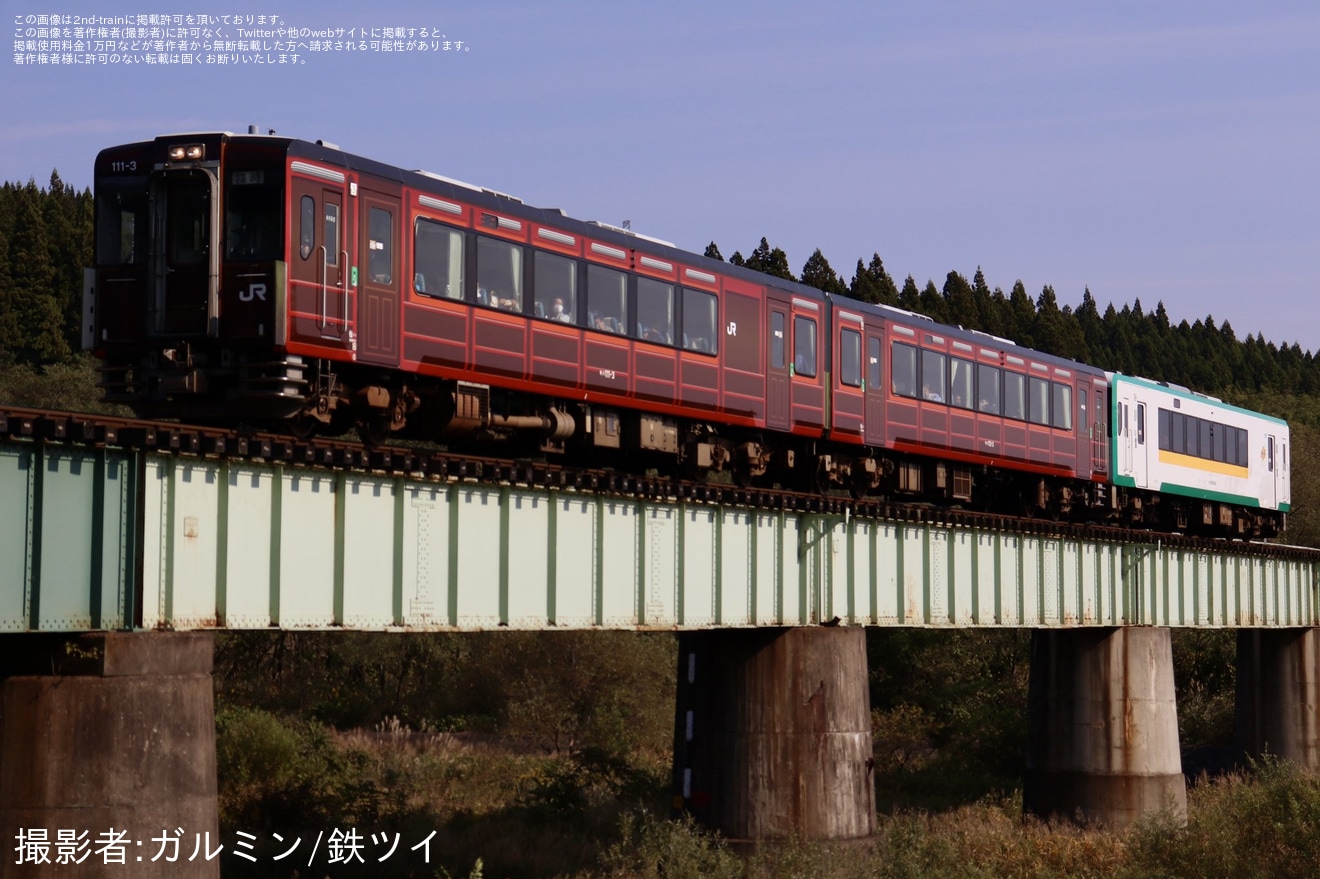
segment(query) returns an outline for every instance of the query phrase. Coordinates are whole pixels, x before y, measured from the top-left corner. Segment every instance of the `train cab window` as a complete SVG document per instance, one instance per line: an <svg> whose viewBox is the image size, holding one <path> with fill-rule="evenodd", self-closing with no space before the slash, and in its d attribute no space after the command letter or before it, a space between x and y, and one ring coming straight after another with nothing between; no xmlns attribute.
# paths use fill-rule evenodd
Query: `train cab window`
<svg viewBox="0 0 1320 879"><path fill-rule="evenodd" d="M627 277L624 273L596 265L589 265L587 271L587 293L588 327L616 334L624 334L626 330Z"/></svg>
<svg viewBox="0 0 1320 879"><path fill-rule="evenodd" d="M816 323L814 319L795 315L793 340L794 350L794 370L797 375L807 377L815 377L817 373Z"/></svg>
<svg viewBox="0 0 1320 879"><path fill-rule="evenodd" d="M206 263L209 251L210 233L209 207L210 203L210 187L205 179L188 177L172 183L168 190L166 212L168 218L167 237L167 257L169 266L198 265Z"/></svg>
<svg viewBox="0 0 1320 879"><path fill-rule="evenodd" d="M973 389L974 363L956 357L950 359L950 388L949 403L957 408L972 409L974 404Z"/></svg>
<svg viewBox="0 0 1320 879"><path fill-rule="evenodd" d="M891 378L893 393L896 395L914 398L918 396L917 381L917 349L912 346L895 342L892 349Z"/></svg>
<svg viewBox="0 0 1320 879"><path fill-rule="evenodd" d="M1028 421L1035 424L1044 425L1050 425L1049 392L1049 381L1030 376L1028 384Z"/></svg>
<svg viewBox="0 0 1320 879"><path fill-rule="evenodd" d="M771 366L775 369L783 369L785 365L785 354L786 350L785 335L785 316L779 312L771 312L771 319Z"/></svg>
<svg viewBox="0 0 1320 879"><path fill-rule="evenodd" d="M854 387L862 387L861 350L861 333L855 330L843 328L840 335L839 366L840 380L842 384Z"/></svg>
<svg viewBox="0 0 1320 879"><path fill-rule="evenodd" d="M523 273L523 255L521 246L504 241L482 236L477 239L477 303L507 311L521 312L523 307L522 287Z"/></svg>
<svg viewBox="0 0 1320 879"><path fill-rule="evenodd" d="M315 199L309 195L303 195L300 200L300 255L303 260L307 260L310 256L314 247L315 231Z"/></svg>
<svg viewBox="0 0 1320 879"><path fill-rule="evenodd" d="M682 288L682 345L687 350L708 354L717 354L717 300L714 294L688 288Z"/></svg>
<svg viewBox="0 0 1320 879"><path fill-rule="evenodd" d="M339 205L327 202L324 206L323 244L326 249L326 264L332 266L338 265L341 250L339 234Z"/></svg>
<svg viewBox="0 0 1320 879"><path fill-rule="evenodd" d="M424 219L418 219L415 228L414 255L414 289L418 293L429 297L459 299L464 297L464 236L461 231Z"/></svg>
<svg viewBox="0 0 1320 879"><path fill-rule="evenodd" d="M635 337L642 340L662 344L673 344L674 286L646 278L639 278L637 282L637 299Z"/></svg>
<svg viewBox="0 0 1320 879"><path fill-rule="evenodd" d="M1072 388L1067 385L1055 382L1052 386L1052 426L1057 429L1071 431L1073 424L1072 401Z"/></svg>
<svg viewBox="0 0 1320 879"><path fill-rule="evenodd" d="M942 403L947 402L946 373L946 355L934 351L922 350L921 371L922 398L928 401Z"/></svg>
<svg viewBox="0 0 1320 879"><path fill-rule="evenodd" d="M261 171L234 171L229 174L229 185L225 192L225 259L239 261L254 261L280 259L283 247L283 188L277 183L266 183L266 174Z"/></svg>
<svg viewBox="0 0 1320 879"><path fill-rule="evenodd" d="M1274 472L1275 454L1275 438L1272 436L1267 437L1267 468L1269 472Z"/></svg>
<svg viewBox="0 0 1320 879"><path fill-rule="evenodd" d="M571 259L537 250L533 260L534 290L534 313L536 317L562 323L576 323L577 281L577 263Z"/></svg>
<svg viewBox="0 0 1320 879"><path fill-rule="evenodd" d="M1026 377L1018 373L1009 372L1005 371L1003 375L1003 413L1005 417L1021 420L1026 420Z"/></svg>
<svg viewBox="0 0 1320 879"><path fill-rule="evenodd" d="M125 183L97 180L96 262L100 265L134 264L144 261L147 251L146 243L148 229L147 208L148 199L145 182L140 191L116 188Z"/></svg>
<svg viewBox="0 0 1320 879"><path fill-rule="evenodd" d="M986 414L996 415L1001 414L1000 371L998 367L985 364L978 364L977 385L977 407L979 411Z"/></svg>
<svg viewBox="0 0 1320 879"><path fill-rule="evenodd" d="M369 251L367 257L369 277L373 283L385 285L393 283L393 229L391 212L381 208L370 207L368 219L368 243Z"/></svg>

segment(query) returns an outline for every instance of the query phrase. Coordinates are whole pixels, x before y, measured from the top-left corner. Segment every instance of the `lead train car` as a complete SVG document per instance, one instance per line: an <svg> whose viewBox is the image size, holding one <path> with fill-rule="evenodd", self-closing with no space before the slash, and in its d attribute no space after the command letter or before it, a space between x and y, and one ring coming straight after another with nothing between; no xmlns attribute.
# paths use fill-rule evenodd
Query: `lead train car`
<svg viewBox="0 0 1320 879"><path fill-rule="evenodd" d="M206 133L176 135L105 149L96 161L96 266L87 283L84 345L101 357L105 397L147 415L211 421L280 422L298 433L356 427L377 441L395 432L468 444L500 440L625 466L682 466L690 471L731 470L735 478L927 499L1038 514L1148 521L1160 498L1150 486L1111 482L1108 379L1102 371L884 306L868 305L680 250L667 242L525 205L515 198L431 174L403 170L347 154L332 145L272 136ZM1238 533L1269 531L1247 515L1235 519Z"/></svg>

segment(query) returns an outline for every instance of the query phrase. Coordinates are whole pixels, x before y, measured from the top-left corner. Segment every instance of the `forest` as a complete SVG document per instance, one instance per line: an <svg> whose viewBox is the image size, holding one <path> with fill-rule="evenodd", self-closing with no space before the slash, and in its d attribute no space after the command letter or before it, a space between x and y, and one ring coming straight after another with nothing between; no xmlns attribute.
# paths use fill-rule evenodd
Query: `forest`
<svg viewBox="0 0 1320 879"><path fill-rule="evenodd" d="M249 633L216 635L215 683L222 832L317 834L337 827L395 831L414 841L435 830L430 865L414 856L391 865L390 876L595 877L653 876L890 877L1299 877L1320 875L1320 780L1268 759L1244 765L1234 748L1234 632L1175 630L1174 651L1180 731L1189 781L1189 822L1184 828L1158 815L1124 832L1041 824L1021 816L1030 633L1023 630L870 629L867 633L879 833L865 844L793 841L739 850L681 816L670 815L670 771L677 651L674 635L613 632L447 634ZM1313 352L1236 332L1211 316L1170 316L1162 303L1098 304L1088 289L1074 308L1047 286L1033 297L1019 281L1005 291L982 276L950 271L942 282L894 281L877 252L844 279L817 249L794 276L786 254L763 239L745 257L737 251L727 261L871 302L883 302L1098 366L1187 386L1291 421L1294 508L1284 542L1320 547L1315 459L1320 453L1320 367ZM6 183L0 189L0 403L99 412L95 362L80 350L82 268L92 264L93 194L70 188L53 171L47 185ZM260 865L225 864L225 876L296 876L298 871L269 861ZM333 875L382 875L368 864ZM705 254L723 259L714 242Z"/></svg>

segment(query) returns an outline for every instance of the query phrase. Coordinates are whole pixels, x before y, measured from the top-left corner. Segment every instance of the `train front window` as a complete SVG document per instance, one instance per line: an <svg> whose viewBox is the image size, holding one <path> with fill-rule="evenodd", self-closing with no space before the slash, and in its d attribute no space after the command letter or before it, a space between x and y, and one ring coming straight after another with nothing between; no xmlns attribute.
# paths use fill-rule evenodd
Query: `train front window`
<svg viewBox="0 0 1320 879"><path fill-rule="evenodd" d="M97 221L96 226L96 261L98 265L116 265L139 264L145 261L148 250L149 223L148 218L148 194L145 178L134 183L120 180L98 182L96 202Z"/></svg>
<svg viewBox="0 0 1320 879"><path fill-rule="evenodd" d="M210 199L210 185L205 178L193 177L175 181L168 188L166 215L169 221L167 228L167 257L169 266L199 265L207 261L210 233L209 211Z"/></svg>
<svg viewBox="0 0 1320 879"><path fill-rule="evenodd" d="M280 259L282 250L282 188L278 183L270 182L272 175L262 171L237 171L229 173L225 198L225 256L226 260L255 261Z"/></svg>

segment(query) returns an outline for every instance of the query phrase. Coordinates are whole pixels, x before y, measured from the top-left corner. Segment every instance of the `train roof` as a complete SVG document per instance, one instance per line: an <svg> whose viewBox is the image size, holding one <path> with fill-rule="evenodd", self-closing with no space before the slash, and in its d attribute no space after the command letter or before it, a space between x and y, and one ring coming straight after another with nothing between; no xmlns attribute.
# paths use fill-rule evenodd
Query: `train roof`
<svg viewBox="0 0 1320 879"><path fill-rule="evenodd" d="M1174 397L1190 400L1251 416L1287 427L1287 420L1224 402L1216 397L1198 393L1180 385L1166 382L1159 382L1149 379L1112 372L1106 374L1114 382L1125 382L1139 386L1160 391Z"/></svg>

